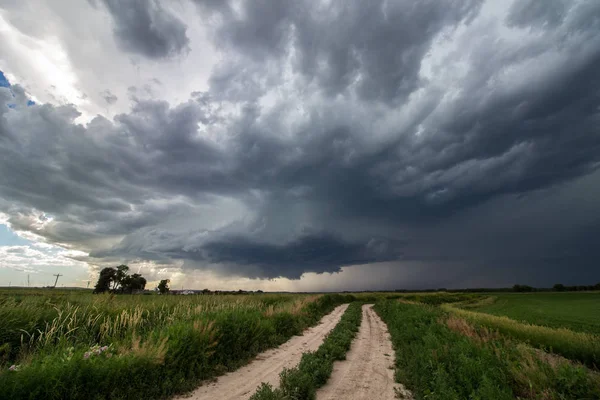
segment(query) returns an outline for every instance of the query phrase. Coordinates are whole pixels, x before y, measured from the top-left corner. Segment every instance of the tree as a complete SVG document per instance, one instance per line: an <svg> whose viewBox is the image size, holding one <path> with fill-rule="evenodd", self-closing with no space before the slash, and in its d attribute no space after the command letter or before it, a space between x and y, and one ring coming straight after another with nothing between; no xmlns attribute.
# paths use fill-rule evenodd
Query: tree
<svg viewBox="0 0 600 400"><path fill-rule="evenodd" d="M114 280L117 272L114 268L110 267L105 267L107 268L102 269L99 276L98 280L95 286L94 293L103 293L111 289L111 284Z"/></svg>
<svg viewBox="0 0 600 400"><path fill-rule="evenodd" d="M120 288L121 293L132 293L137 290L143 290L147 282L141 275L136 273L132 275L127 275L121 279Z"/></svg>
<svg viewBox="0 0 600 400"><path fill-rule="evenodd" d="M169 290L168 283L169 285L170 280L166 279L159 281L158 289L161 295L162 294L168 294Z"/></svg>
<svg viewBox="0 0 600 400"><path fill-rule="evenodd" d="M554 290L557 291L561 291L561 292L566 290L566 287L562 284L555 284L553 287Z"/></svg>
<svg viewBox="0 0 600 400"><path fill-rule="evenodd" d="M109 267L102 269L99 276L98 280L93 293L103 293L109 291L115 293L131 293L137 290L143 290L147 282L145 278L140 274L128 275L129 267L126 265L120 265L115 268Z"/></svg>
<svg viewBox="0 0 600 400"><path fill-rule="evenodd" d="M123 280L128 276L127 273L129 271L129 267L126 265L120 265L116 267L116 274L114 280L113 289L115 290L123 286Z"/></svg>
<svg viewBox="0 0 600 400"><path fill-rule="evenodd" d="M516 284L513 287L513 291L518 292L530 292L534 291L534 288L530 286L526 285L522 285Z"/></svg>

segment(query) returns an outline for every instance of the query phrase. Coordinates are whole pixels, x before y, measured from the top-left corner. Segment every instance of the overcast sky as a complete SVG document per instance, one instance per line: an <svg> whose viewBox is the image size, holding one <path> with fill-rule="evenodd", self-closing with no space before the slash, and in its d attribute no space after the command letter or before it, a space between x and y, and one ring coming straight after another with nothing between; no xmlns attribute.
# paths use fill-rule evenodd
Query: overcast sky
<svg viewBox="0 0 600 400"><path fill-rule="evenodd" d="M4 0L0 1L0 197L0 284L53 283L53 274L64 274L58 284L86 286L102 267L126 263L149 278L151 287L158 279L171 278L175 287L222 289L301 290L491 287L514 285L592 284L600 281L600 5L599 0L271 0L239 1L211 0Z"/></svg>

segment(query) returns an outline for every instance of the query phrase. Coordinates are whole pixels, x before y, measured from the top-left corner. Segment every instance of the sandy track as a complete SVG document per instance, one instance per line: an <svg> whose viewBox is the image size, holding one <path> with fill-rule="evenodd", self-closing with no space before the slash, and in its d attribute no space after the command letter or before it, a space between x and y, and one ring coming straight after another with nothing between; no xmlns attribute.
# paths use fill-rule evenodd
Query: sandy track
<svg viewBox="0 0 600 400"><path fill-rule="evenodd" d="M226 400L248 399L262 382L269 383L275 387L279 387L279 374L285 368L295 367L299 362L303 352L314 351L321 345L326 335L337 325L348 305L344 304L338 307L331 313L323 317L319 324L305 331L303 336L295 336L277 348L268 350L260 354L249 364L218 378L216 382L212 382L198 388L192 393L179 398L184 398L196 400Z"/></svg>
<svg viewBox="0 0 600 400"><path fill-rule="evenodd" d="M394 383L394 353L386 325L373 310L371 305L362 305L362 322L357 336L354 340L345 361L335 362L333 373L327 384L317 391L317 400L339 399L350 400L364 399L391 400L396 398L395 389L401 390L405 398L410 398L410 394L401 385Z"/></svg>

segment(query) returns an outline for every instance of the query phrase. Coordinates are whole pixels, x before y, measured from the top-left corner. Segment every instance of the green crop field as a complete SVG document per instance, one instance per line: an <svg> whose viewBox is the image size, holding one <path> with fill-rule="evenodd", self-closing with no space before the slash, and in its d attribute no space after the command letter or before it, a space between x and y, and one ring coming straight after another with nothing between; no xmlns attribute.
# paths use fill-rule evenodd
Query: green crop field
<svg viewBox="0 0 600 400"><path fill-rule="evenodd" d="M493 294L451 293L263 294L212 294L181 296L151 294L145 295L109 294L95 295L82 290L1 289L0 299L0 399L163 399L187 392L228 371L237 371L261 352L280 345L344 303L350 303L340 320L323 337L323 341L317 351L301 351L296 365L281 370L279 386L251 381L255 388L253 399L287 400L320 400L316 390L326 384L335 372L334 362L343 362L362 324L361 309L363 303L375 303L374 309L388 329L397 358L384 371L395 368L395 379L411 391L414 399L440 400L453 399L600 399L600 343L598 313L599 293L571 293ZM366 348L381 348L385 335L373 334Z"/></svg>
<svg viewBox="0 0 600 400"><path fill-rule="evenodd" d="M600 292L571 292L543 293L509 293L493 294L496 298L494 302L471 308L471 310L501 316L505 316L518 321L555 328L566 328L577 331L600 334Z"/></svg>
<svg viewBox="0 0 600 400"><path fill-rule="evenodd" d="M0 385L3 389L0 398L23 399L162 398L194 388L203 380L238 368L263 350L279 345L292 336L301 332L339 304L351 301L353 297L340 295L284 295L272 294L171 296L149 295L93 295L86 291L18 290L0 290Z"/></svg>

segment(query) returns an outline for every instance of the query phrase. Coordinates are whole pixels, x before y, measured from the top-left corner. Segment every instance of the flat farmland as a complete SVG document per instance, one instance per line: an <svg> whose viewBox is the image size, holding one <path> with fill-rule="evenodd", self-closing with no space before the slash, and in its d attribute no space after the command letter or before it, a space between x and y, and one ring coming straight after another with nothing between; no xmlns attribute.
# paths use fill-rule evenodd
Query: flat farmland
<svg viewBox="0 0 600 400"><path fill-rule="evenodd" d="M469 309L498 316L505 316L518 321L555 328L566 328L576 331L600 334L600 292L559 292L541 293L510 293L492 294L493 302L484 302L479 306Z"/></svg>
<svg viewBox="0 0 600 400"><path fill-rule="evenodd" d="M557 293L539 292L530 294L416 293L249 294L145 295L108 294L94 295L87 291L4 289L0 293L0 399L169 399L264 400L393 399L537 399L541 400L600 399L600 337L598 333L598 293Z"/></svg>

